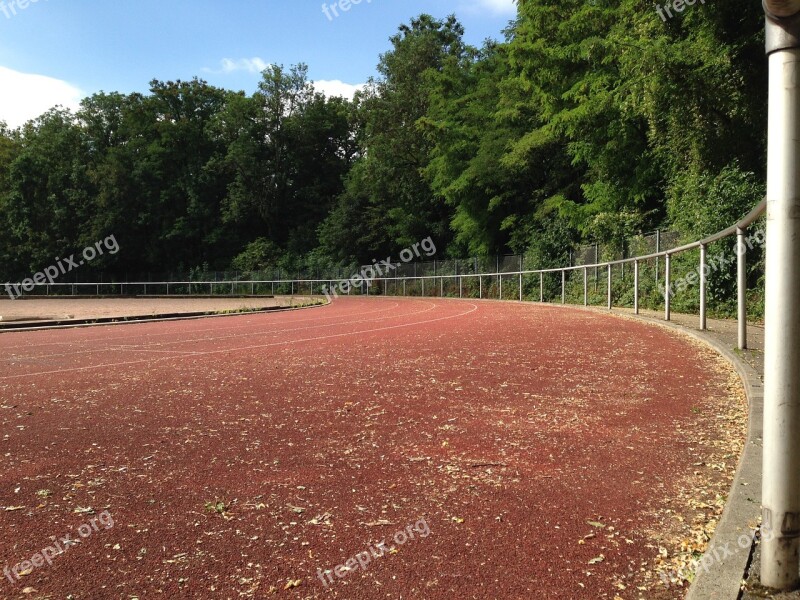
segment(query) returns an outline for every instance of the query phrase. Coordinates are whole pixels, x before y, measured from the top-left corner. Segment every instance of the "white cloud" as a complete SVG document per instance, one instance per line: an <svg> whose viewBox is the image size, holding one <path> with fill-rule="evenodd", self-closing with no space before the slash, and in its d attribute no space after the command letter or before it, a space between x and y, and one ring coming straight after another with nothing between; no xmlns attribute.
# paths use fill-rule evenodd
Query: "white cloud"
<svg viewBox="0 0 800 600"><path fill-rule="evenodd" d="M512 16L516 15L517 7L516 0L471 0L469 8L470 12L477 13L484 13L487 11L495 15L505 15Z"/></svg>
<svg viewBox="0 0 800 600"><path fill-rule="evenodd" d="M350 99L352 99L356 91L363 89L366 84L360 84L354 85L345 83L339 80L319 80L313 82L316 91L319 91L330 97L335 96L341 96Z"/></svg>
<svg viewBox="0 0 800 600"><path fill-rule="evenodd" d="M203 70L207 72L219 74L227 74L241 71L245 71L251 73L260 73L269 67L269 63L258 57L248 58L235 59L225 58L220 61L220 68L216 70L207 68Z"/></svg>
<svg viewBox="0 0 800 600"><path fill-rule="evenodd" d="M80 89L65 81L46 76L19 72L0 66L0 121L6 121L9 127L15 128L39 116L54 106L59 105L75 110L79 107L80 102L85 95Z"/></svg>

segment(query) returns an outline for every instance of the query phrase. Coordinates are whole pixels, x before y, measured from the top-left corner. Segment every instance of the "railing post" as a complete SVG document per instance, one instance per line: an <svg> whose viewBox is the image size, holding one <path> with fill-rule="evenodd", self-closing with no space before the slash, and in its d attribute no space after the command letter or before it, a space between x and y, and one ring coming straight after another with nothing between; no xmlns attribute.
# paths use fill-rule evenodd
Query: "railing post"
<svg viewBox="0 0 800 600"><path fill-rule="evenodd" d="M479 299L482 299L482 278L479 274L478 280L479 278Z"/></svg>
<svg viewBox="0 0 800 600"><path fill-rule="evenodd" d="M737 228L737 242L736 246L737 262L737 299L738 339L738 347L742 350L747 349L747 311L746 296L747 292L746 269L746 257L747 247L745 241L746 230L741 228Z"/></svg>
<svg viewBox="0 0 800 600"><path fill-rule="evenodd" d="M519 301L522 302L523 300L523 276L521 272L519 275Z"/></svg>
<svg viewBox="0 0 800 600"><path fill-rule="evenodd" d="M502 291L503 293L502 286L502 275L498 275L499 281L499 299L502 300L502 295L503 297Z"/></svg>
<svg viewBox="0 0 800 600"><path fill-rule="evenodd" d="M444 297L443 286L443 282L444 278L442 277L440 277L440 298L442 298Z"/></svg>
<svg viewBox="0 0 800 600"><path fill-rule="evenodd" d="M561 303L564 304L566 303L566 272L567 271L563 270L561 271L562 277L562 284Z"/></svg>
<svg viewBox="0 0 800 600"><path fill-rule="evenodd" d="M543 290L543 274L544 273L540 272L540 303L544 303Z"/></svg>
<svg viewBox="0 0 800 600"><path fill-rule="evenodd" d="M700 330L703 331L707 329L706 309L707 287L707 248L705 244L701 244L700 249L700 322Z"/></svg>
<svg viewBox="0 0 800 600"><path fill-rule="evenodd" d="M634 264L634 313L638 316L640 312L639 305L639 261L635 259Z"/></svg>
<svg viewBox="0 0 800 600"><path fill-rule="evenodd" d="M403 282L403 297L407 296L406 295L406 280L404 277Z"/></svg>
<svg viewBox="0 0 800 600"><path fill-rule="evenodd" d="M423 276L421 279L421 296L424 297L425 297L425 280Z"/></svg>
<svg viewBox="0 0 800 600"><path fill-rule="evenodd" d="M608 310L612 310L612 265L610 264L608 265L607 280L607 304Z"/></svg>
<svg viewBox="0 0 800 600"><path fill-rule="evenodd" d="M659 272L659 266L660 260L657 255L655 262L655 280L656 288L658 288ZM660 229L656 229L656 254L659 254L661 251L660 246L661 248L660 238L661 232L660 234Z"/></svg>
<svg viewBox="0 0 800 600"><path fill-rule="evenodd" d="M463 277L459 276L459 298L463 298Z"/></svg>
<svg viewBox="0 0 800 600"><path fill-rule="evenodd" d="M584 267L583 272L583 286L584 306L588 306L588 269Z"/></svg>
<svg viewBox="0 0 800 600"><path fill-rule="evenodd" d="M670 282L671 276L671 256L667 253L665 256L664 291L665 303L665 320L670 322L671 318L670 304L671 296Z"/></svg>

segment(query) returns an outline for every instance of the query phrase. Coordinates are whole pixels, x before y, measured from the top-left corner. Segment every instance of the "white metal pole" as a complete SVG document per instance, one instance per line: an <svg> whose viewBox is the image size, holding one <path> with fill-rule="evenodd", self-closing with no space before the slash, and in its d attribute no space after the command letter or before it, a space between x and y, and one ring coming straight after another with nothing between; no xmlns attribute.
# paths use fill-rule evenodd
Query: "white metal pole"
<svg viewBox="0 0 800 600"><path fill-rule="evenodd" d="M584 306L588 306L588 271L585 267L583 270L583 278Z"/></svg>
<svg viewBox="0 0 800 600"><path fill-rule="evenodd" d="M608 310L612 310L612 265L608 264L607 281L607 300Z"/></svg>
<svg viewBox="0 0 800 600"><path fill-rule="evenodd" d="M738 308L737 312L738 328L738 345L741 350L747 349L747 309L746 296L747 292L746 269L746 255L747 247L745 243L746 230L739 228L737 230L737 243L736 247L737 261L737 290Z"/></svg>
<svg viewBox="0 0 800 600"><path fill-rule="evenodd" d="M705 244L701 244L700 249L700 284L699 288L700 292L700 330L703 331L707 329L706 309L707 287L707 271L706 266L707 248Z"/></svg>
<svg viewBox="0 0 800 600"><path fill-rule="evenodd" d="M665 261L664 284L665 310L665 320L670 322L671 316L670 304L671 296L671 258L670 254L665 254Z"/></svg>
<svg viewBox="0 0 800 600"><path fill-rule="evenodd" d="M566 303L566 295L565 291L566 283L566 272L567 271L563 270L561 271L562 277L562 286L561 303L564 304Z"/></svg>
<svg viewBox="0 0 800 600"><path fill-rule="evenodd" d="M765 8L781 15L795 15L787 19L767 18L766 33L769 73L768 159L767 172L767 247L766 252L764 393L761 584L779 590L793 590L800 584L800 425L800 261L800 212L797 198L800 193L800 18L800 1L765 0Z"/></svg>
<svg viewBox="0 0 800 600"><path fill-rule="evenodd" d="M640 314L639 301L639 262L637 259L634 263L634 312L636 315Z"/></svg>
<svg viewBox="0 0 800 600"><path fill-rule="evenodd" d="M521 272L519 275L519 301L522 302L523 300L523 276Z"/></svg>
<svg viewBox="0 0 800 600"><path fill-rule="evenodd" d="M502 291L503 293L502 284L503 280L502 279L502 275L499 275L499 299L502 300Z"/></svg>

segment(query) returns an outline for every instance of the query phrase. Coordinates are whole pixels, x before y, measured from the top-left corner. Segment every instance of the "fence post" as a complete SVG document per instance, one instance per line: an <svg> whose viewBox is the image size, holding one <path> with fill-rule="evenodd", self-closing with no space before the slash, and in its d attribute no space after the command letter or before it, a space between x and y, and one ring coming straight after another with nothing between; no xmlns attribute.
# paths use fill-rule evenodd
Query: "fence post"
<svg viewBox="0 0 800 600"><path fill-rule="evenodd" d="M519 301L522 302L523 300L523 276L521 272L520 271L519 278Z"/></svg>
<svg viewBox="0 0 800 600"><path fill-rule="evenodd" d="M499 283L499 299L502 300L502 275L498 275Z"/></svg>
<svg viewBox="0 0 800 600"><path fill-rule="evenodd" d="M639 261L635 259L634 264L634 312L637 316L640 312L639 305Z"/></svg>
<svg viewBox="0 0 800 600"><path fill-rule="evenodd" d="M670 322L671 318L670 306L671 294L670 284L671 274L671 256L667 253L665 256L664 290L665 302L665 320Z"/></svg>
<svg viewBox="0 0 800 600"><path fill-rule="evenodd" d="M584 266L583 273L583 288L584 302L584 306L588 306L588 270Z"/></svg>
<svg viewBox="0 0 800 600"><path fill-rule="evenodd" d="M737 243L736 247L737 261L737 301L738 308L737 312L738 324L738 345L741 350L747 349L747 304L746 297L747 291L746 268L746 257L747 247L745 243L746 230L741 228L737 228Z"/></svg>
<svg viewBox="0 0 800 600"><path fill-rule="evenodd" d="M425 295L425 282L424 275L421 279L421 296L424 297Z"/></svg>
<svg viewBox="0 0 800 600"><path fill-rule="evenodd" d="M482 299L482 278L479 274L479 299Z"/></svg>
<svg viewBox="0 0 800 600"><path fill-rule="evenodd" d="M707 258L707 248L705 244L701 244L700 249L700 326L700 330L703 331L707 329L706 308L707 286L707 272L706 268Z"/></svg>
<svg viewBox="0 0 800 600"><path fill-rule="evenodd" d="M598 269L599 257L599 243L595 242L595 256L594 265L595 263L594 272L594 281L595 293L599 292L598 291L598 287L599 273Z"/></svg>
<svg viewBox="0 0 800 600"><path fill-rule="evenodd" d="M459 298L463 298L463 277L459 276Z"/></svg>
<svg viewBox="0 0 800 600"><path fill-rule="evenodd" d="M540 303L544 303L543 290L543 274L544 273L540 272Z"/></svg>
<svg viewBox="0 0 800 600"><path fill-rule="evenodd" d="M562 298L561 303L564 304L566 303L566 272L567 271L563 270L561 271L562 277L562 291L561 296Z"/></svg>
<svg viewBox="0 0 800 600"><path fill-rule="evenodd" d="M607 300L608 310L612 310L612 265L610 264L608 265L607 280Z"/></svg>

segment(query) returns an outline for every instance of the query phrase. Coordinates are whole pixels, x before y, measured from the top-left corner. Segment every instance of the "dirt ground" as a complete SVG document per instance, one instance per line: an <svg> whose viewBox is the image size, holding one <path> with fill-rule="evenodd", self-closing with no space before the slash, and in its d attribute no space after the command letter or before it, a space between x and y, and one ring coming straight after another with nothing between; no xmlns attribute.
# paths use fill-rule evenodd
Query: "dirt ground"
<svg viewBox="0 0 800 600"><path fill-rule="evenodd" d="M0 322L10 322L52 320L77 320L116 317L150 316L160 314L241 311L239 310L295 305L308 300L309 296L279 297L270 298L116 298L82 299L62 298L13 300L8 299L0 301Z"/></svg>

